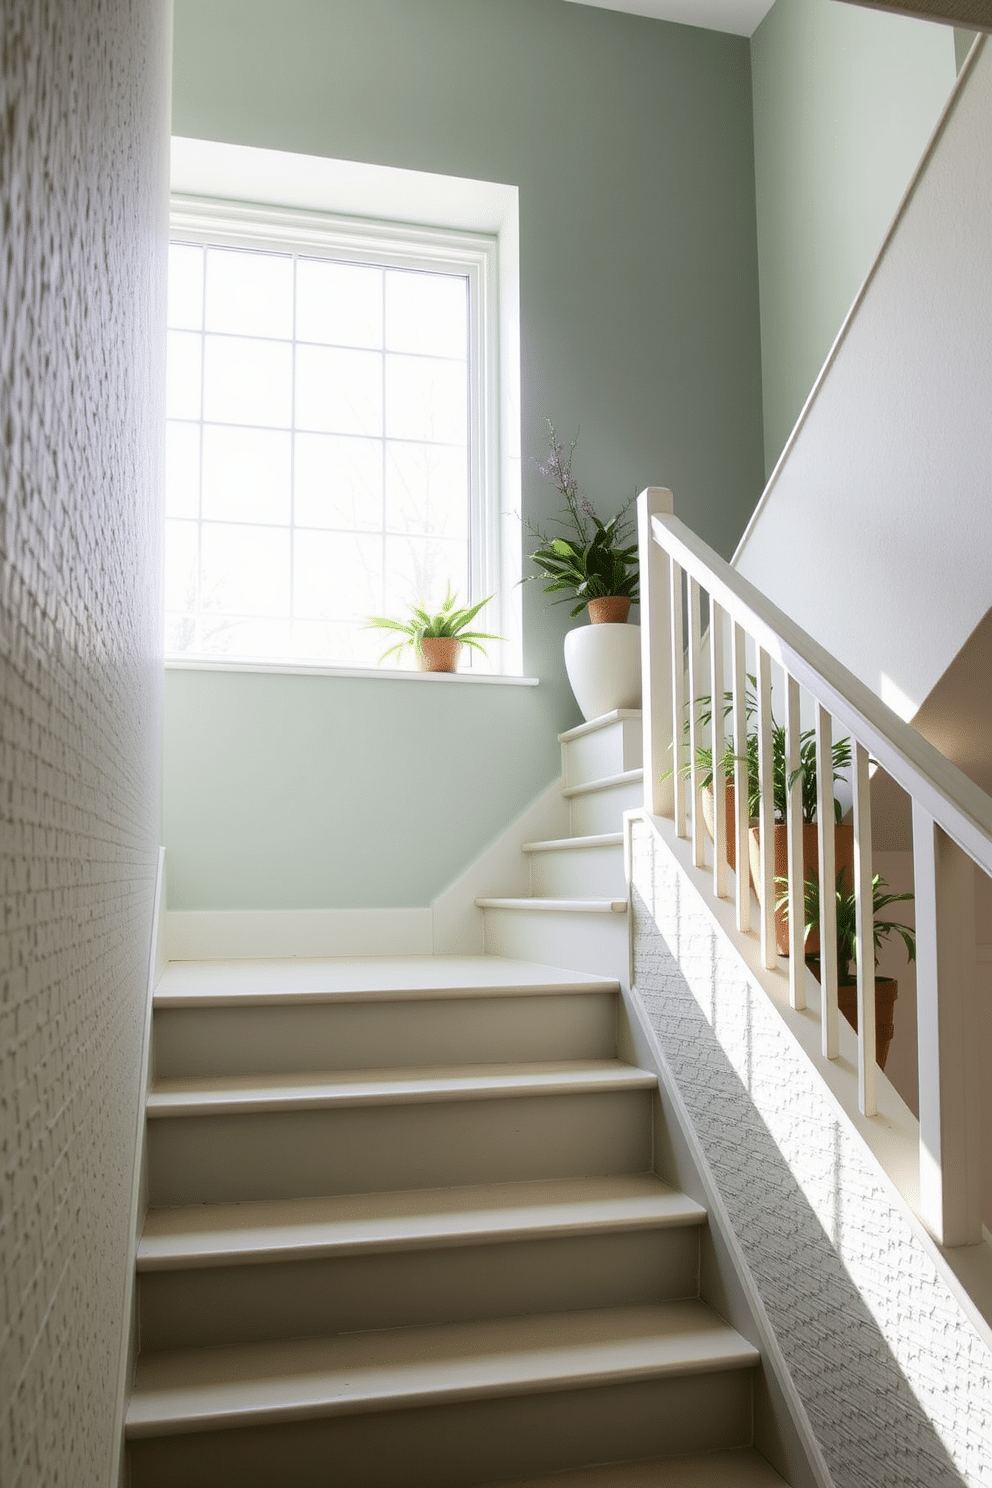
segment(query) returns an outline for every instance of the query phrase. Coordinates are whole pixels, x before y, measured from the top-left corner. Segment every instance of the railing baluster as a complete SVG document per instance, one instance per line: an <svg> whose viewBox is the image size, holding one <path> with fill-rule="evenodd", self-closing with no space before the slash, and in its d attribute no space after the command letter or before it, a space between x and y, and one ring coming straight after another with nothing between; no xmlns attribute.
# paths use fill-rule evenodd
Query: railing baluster
<svg viewBox="0 0 992 1488"><path fill-rule="evenodd" d="M673 559L671 565L670 612L672 684L674 791L674 813L676 834L681 838L686 838L686 796L685 761L687 737L686 732L686 692L682 569Z"/></svg>
<svg viewBox="0 0 992 1488"><path fill-rule="evenodd" d="M663 488L651 487L642 492L638 500L638 528L640 563L640 616L642 659L642 715L645 804L651 815L673 815L674 793L667 774L672 757L673 723L670 713L672 694L670 671L671 646L660 643L670 624L670 601L669 596L671 561L668 555L654 540L651 530L651 517L659 513L672 513L674 509L672 492ZM676 718L674 728L681 722Z"/></svg>
<svg viewBox="0 0 992 1488"><path fill-rule="evenodd" d="M837 990L838 968L836 933L836 862L834 824L835 820L833 782L832 727L831 715L823 705L816 702L815 736L817 760L817 806L819 857L821 1012L821 1045L824 1058L835 1059L839 1052L839 1035Z"/></svg>
<svg viewBox="0 0 992 1488"><path fill-rule="evenodd" d="M760 788L759 825L761 901L761 959L764 967L773 968L778 964L775 925L774 851L773 742L771 718L771 661L766 651L759 647L757 655L758 751L759 784ZM748 845L746 837L742 847L746 855Z"/></svg>
<svg viewBox="0 0 992 1488"><path fill-rule="evenodd" d="M873 881L872 858L869 761L868 751L855 741L853 778L854 796L854 889L856 906L859 1102L861 1113L866 1116L875 1115L877 1110L876 1017L875 989Z"/></svg>
<svg viewBox="0 0 992 1488"><path fill-rule="evenodd" d="M790 965L790 1004L796 1010L806 1009L804 850L803 840L801 782L799 777L801 720L800 715L800 691L797 681L786 675L785 762L787 789L788 883Z"/></svg>
<svg viewBox="0 0 992 1488"><path fill-rule="evenodd" d="M751 916L751 896L747 844L749 813L749 774L746 756L747 742L746 692L747 686L746 657L746 633L735 621L732 628L732 642L733 744L734 752L736 913L738 930L742 933L750 932Z"/></svg>
<svg viewBox="0 0 992 1488"><path fill-rule="evenodd" d="M690 732L689 736L693 862L698 867L705 867L705 833L702 812L701 780L702 774L699 764L699 752L702 745L702 728L699 722L699 710L701 658L701 592L699 582L690 578L688 611L689 621L688 670L689 676L689 712Z"/></svg>
<svg viewBox="0 0 992 1488"><path fill-rule="evenodd" d="M916 908L921 1210L923 1219L940 1243L949 1246L975 1244L982 1239L980 1207L980 1133L978 1027L975 965L974 864L915 800L913 804L914 884Z"/></svg>
<svg viewBox="0 0 992 1488"><path fill-rule="evenodd" d="M727 894L726 802L724 758L726 743L726 732L724 712L724 611L711 599L710 608L710 694L712 702L711 737L713 767L714 833L713 889L717 898L725 898Z"/></svg>

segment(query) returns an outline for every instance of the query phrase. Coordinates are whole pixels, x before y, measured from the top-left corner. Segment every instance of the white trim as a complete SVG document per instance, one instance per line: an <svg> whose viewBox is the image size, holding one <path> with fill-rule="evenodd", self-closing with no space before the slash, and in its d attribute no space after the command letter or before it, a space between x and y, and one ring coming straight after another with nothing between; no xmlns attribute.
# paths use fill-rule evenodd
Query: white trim
<svg viewBox="0 0 992 1488"><path fill-rule="evenodd" d="M329 909L170 911L165 918L169 960L324 958L348 956L426 955L432 954L432 911L428 908L385 908L377 909Z"/></svg>
<svg viewBox="0 0 992 1488"><path fill-rule="evenodd" d="M263 673L321 676L366 680L488 684L518 686L538 686L540 678L477 672L436 673L390 669L356 668L296 662L235 661L220 658L212 660L175 657L165 660L165 670L179 670Z"/></svg>

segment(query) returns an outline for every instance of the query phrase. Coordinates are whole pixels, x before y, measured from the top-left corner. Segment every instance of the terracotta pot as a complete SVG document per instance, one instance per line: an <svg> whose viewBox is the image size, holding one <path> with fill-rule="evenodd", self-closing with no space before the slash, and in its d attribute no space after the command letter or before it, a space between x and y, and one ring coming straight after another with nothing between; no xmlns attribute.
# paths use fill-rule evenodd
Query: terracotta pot
<svg viewBox="0 0 992 1488"><path fill-rule="evenodd" d="M452 673L456 672L463 643L456 638L442 637L423 637L417 655L417 669L424 672L441 672Z"/></svg>
<svg viewBox="0 0 992 1488"><path fill-rule="evenodd" d="M853 885L854 857L853 827L849 825L835 826L835 865L837 873L844 871L847 885ZM819 860L818 823L804 823L802 827L803 840L804 878L819 880ZM773 828L774 878L788 877L788 851L787 828L784 823L776 823ZM762 901L760 863L759 830L755 824L749 828L749 857L752 883L760 905ZM783 909L776 909L775 919L777 948L780 955L788 955L790 950L789 922ZM805 943L805 952L807 956L820 954L819 928L814 927ZM775 898L780 896L776 885Z"/></svg>
<svg viewBox="0 0 992 1488"><path fill-rule="evenodd" d="M895 979L876 977L875 986L876 1028L876 1062L884 1070L894 1031L894 1006L898 993L898 983ZM857 983L844 982L838 984L838 1008L854 1030L858 1029ZM806 962L819 981L819 960L815 957Z"/></svg>
<svg viewBox="0 0 992 1488"><path fill-rule="evenodd" d="M587 605L587 610L589 621L594 624L605 623L626 623L632 603L629 598L617 596L608 596L590 600Z"/></svg>
<svg viewBox="0 0 992 1488"><path fill-rule="evenodd" d="M733 783L725 783L726 853L727 865L736 873L736 841L735 788ZM715 840L714 793L712 785L702 789L702 808L704 823L711 840Z"/></svg>

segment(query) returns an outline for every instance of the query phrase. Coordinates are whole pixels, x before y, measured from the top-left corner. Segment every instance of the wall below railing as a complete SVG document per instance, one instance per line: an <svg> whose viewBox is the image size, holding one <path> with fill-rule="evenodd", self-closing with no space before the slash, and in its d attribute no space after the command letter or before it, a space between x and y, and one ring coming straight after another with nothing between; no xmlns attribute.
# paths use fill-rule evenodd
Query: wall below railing
<svg viewBox="0 0 992 1488"><path fill-rule="evenodd" d="M992 1481L992 1333L963 1296L932 1244L893 1189L854 1121L848 1118L730 938L724 934L667 840L647 821L632 824L634 982L676 1083L837 1488L949 1488Z"/></svg>

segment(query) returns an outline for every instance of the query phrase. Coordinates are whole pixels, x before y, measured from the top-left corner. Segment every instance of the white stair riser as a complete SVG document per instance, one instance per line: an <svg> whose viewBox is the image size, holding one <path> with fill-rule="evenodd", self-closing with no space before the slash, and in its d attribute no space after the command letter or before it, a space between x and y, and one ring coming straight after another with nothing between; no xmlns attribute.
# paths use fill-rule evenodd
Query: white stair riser
<svg viewBox="0 0 992 1488"><path fill-rule="evenodd" d="M566 786L581 784L641 767L643 760L643 728L640 716L633 718L619 720L562 743L563 777Z"/></svg>
<svg viewBox="0 0 992 1488"><path fill-rule="evenodd" d="M751 1439L752 1400L750 1371L670 1377L409 1409L135 1440L129 1444L130 1488L287 1488L401 1488L467 1488L484 1482L567 1470L591 1461L633 1460L747 1445Z"/></svg>
<svg viewBox="0 0 992 1488"><path fill-rule="evenodd" d="M157 1206L383 1191L522 1179L647 1171L651 1160L649 1091L639 1090L379 1105L154 1119L147 1124L151 1204Z"/></svg>
<svg viewBox="0 0 992 1488"><path fill-rule="evenodd" d="M271 1339L629 1305L693 1296L698 1290L698 1227L609 1231L489 1244L384 1252L289 1262L139 1273L140 1336L143 1349L185 1348Z"/></svg>
<svg viewBox="0 0 992 1488"><path fill-rule="evenodd" d="M154 1016L155 1073L160 1078L172 1076L355 1069L611 1057L615 1048L616 994L595 994L359 1002L157 1009Z"/></svg>
<svg viewBox="0 0 992 1488"><path fill-rule="evenodd" d="M561 898L627 898L622 844L598 847L558 849L530 853L531 891L534 897Z"/></svg>
<svg viewBox="0 0 992 1488"><path fill-rule="evenodd" d="M599 790L587 792L569 798L570 832L572 837L607 832L615 832L622 829L624 811L638 809L643 806L643 783L639 780L610 786Z"/></svg>
<svg viewBox="0 0 992 1488"><path fill-rule="evenodd" d="M615 977L626 977L628 960L627 915L553 911L502 909L485 909L485 949L491 954L519 957L538 962Z"/></svg>

